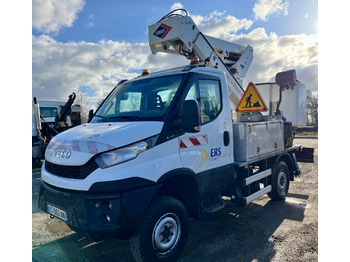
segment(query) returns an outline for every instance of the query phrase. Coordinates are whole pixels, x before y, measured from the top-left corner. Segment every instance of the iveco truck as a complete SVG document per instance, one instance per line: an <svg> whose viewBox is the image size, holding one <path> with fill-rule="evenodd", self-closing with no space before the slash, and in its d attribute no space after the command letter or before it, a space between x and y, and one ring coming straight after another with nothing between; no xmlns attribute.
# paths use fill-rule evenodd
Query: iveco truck
<svg viewBox="0 0 350 262"><path fill-rule="evenodd" d="M274 201L286 198L291 181L300 174L297 162L302 156L302 147L293 145L292 126L280 113L263 116L258 112L242 113L237 107L245 92L241 85L241 80L252 60L253 47L244 47L203 35L189 16L172 14L165 17L160 21L149 27L150 48L153 53L162 52L181 54L194 61L190 65L154 73L145 72L136 78L121 82L114 88L94 114L90 122L68 130L53 137L47 147L41 174L42 182L38 204L41 210L64 221L74 231L88 234L97 241L109 238L129 239L133 256L138 261L174 261L181 255L187 241L190 217L200 219L203 214L216 212L225 206L222 196L228 196L237 205L244 206L267 193Z"/></svg>

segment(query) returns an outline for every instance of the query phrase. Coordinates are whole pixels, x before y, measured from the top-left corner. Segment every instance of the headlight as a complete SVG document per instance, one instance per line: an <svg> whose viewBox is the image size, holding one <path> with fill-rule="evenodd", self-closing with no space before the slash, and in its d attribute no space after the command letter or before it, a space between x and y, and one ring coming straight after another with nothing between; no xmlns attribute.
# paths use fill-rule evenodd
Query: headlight
<svg viewBox="0 0 350 262"><path fill-rule="evenodd" d="M156 136L151 138L144 141L139 142L116 150L103 153L97 156L95 160L97 164L98 164L100 168L105 168L118 164L131 160L135 158L142 152L152 147L155 143L158 136Z"/></svg>

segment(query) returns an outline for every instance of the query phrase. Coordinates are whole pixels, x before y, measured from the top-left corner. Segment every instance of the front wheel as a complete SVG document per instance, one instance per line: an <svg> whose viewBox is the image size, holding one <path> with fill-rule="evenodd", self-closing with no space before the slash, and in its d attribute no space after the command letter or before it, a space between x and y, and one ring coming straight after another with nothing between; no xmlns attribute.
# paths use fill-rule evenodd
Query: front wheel
<svg viewBox="0 0 350 262"><path fill-rule="evenodd" d="M274 200L283 200L288 193L289 187L289 170L287 164L282 161L277 164L277 165L273 172L272 176L271 177L271 181L272 191L268 194L271 199Z"/></svg>
<svg viewBox="0 0 350 262"><path fill-rule="evenodd" d="M167 196L161 196L155 200L147 211L134 237L130 241L131 251L136 261L174 261L178 258L185 247L188 235L188 214L183 204L175 198Z"/></svg>

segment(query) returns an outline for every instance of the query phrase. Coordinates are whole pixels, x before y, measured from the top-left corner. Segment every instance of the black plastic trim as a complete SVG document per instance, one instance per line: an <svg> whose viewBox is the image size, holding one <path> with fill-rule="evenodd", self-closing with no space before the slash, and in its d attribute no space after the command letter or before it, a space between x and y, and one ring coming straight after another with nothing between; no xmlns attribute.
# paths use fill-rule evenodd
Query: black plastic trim
<svg viewBox="0 0 350 262"><path fill-rule="evenodd" d="M198 73L198 79L201 80L214 80L219 81L221 80L220 77L208 74L200 73Z"/></svg>
<svg viewBox="0 0 350 262"><path fill-rule="evenodd" d="M179 169L175 169L168 172L163 175L158 179L157 183L162 183L166 180L179 175L187 175L191 176L197 183L197 179L195 174L191 169L187 168L177 168Z"/></svg>
<svg viewBox="0 0 350 262"><path fill-rule="evenodd" d="M228 188L228 187L233 186L234 180L234 174L235 168L233 164L227 164L229 165L222 166L201 172L196 175L198 183L200 196L201 195L202 196L212 193L211 192L219 191L223 191Z"/></svg>
<svg viewBox="0 0 350 262"><path fill-rule="evenodd" d="M294 176L296 175L300 175L300 170L298 173L299 168L297 164L298 163L294 161L292 155L291 157L292 152L285 153L281 154L276 157L275 163L273 167L273 173L275 169L280 161L282 161L286 162L287 165L289 169L290 173L289 176L290 176L289 180L294 181ZM288 162L285 161L286 159Z"/></svg>
<svg viewBox="0 0 350 262"><path fill-rule="evenodd" d="M95 157L93 157L86 163L84 165L76 166L61 165L52 163L46 160L45 163L45 170L51 174L57 176L67 178L80 179L84 179L97 169L99 168L99 167L95 161Z"/></svg>
<svg viewBox="0 0 350 262"><path fill-rule="evenodd" d="M153 183L153 185L130 190L123 192L96 193L63 189L51 186L43 182L40 189L38 206L43 211L47 213L47 204L50 204L66 212L68 218L67 225L73 230L77 232L88 234L96 241L111 238L127 239L131 237L135 231L144 213L157 193L160 186ZM110 222L103 219L107 214L109 216Z"/></svg>
<svg viewBox="0 0 350 262"><path fill-rule="evenodd" d="M170 178L180 175L189 175L195 180L197 185L198 195L200 198L212 192L219 191L224 191L228 187L233 184L234 180L234 176L233 176L235 168L233 164L230 164L223 166L204 171L196 174L189 168L181 168L173 170L167 173L160 177L157 183L161 183Z"/></svg>
<svg viewBox="0 0 350 262"><path fill-rule="evenodd" d="M90 193L98 193L117 192L121 192L135 189L137 188L150 186L155 185L155 182L154 182L150 180L138 177L132 177L127 179L112 181L97 182L92 185L89 190Z"/></svg>

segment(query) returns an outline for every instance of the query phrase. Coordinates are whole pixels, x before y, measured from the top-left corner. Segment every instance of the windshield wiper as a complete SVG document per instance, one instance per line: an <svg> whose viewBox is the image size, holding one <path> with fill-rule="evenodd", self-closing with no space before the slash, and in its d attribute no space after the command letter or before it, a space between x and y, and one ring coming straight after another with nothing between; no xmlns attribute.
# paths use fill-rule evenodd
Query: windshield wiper
<svg viewBox="0 0 350 262"><path fill-rule="evenodd" d="M93 115L101 118L102 118L105 123L107 118L107 117L99 115Z"/></svg>
<svg viewBox="0 0 350 262"><path fill-rule="evenodd" d="M134 120L138 120L141 118L137 116L129 116L125 115L127 116L117 116L105 117L106 120L113 119L127 119Z"/></svg>
<svg viewBox="0 0 350 262"><path fill-rule="evenodd" d="M94 115L103 119L103 122L107 122L108 120L115 119L123 119L138 120L141 118L137 116L112 116L108 117L99 115Z"/></svg>

